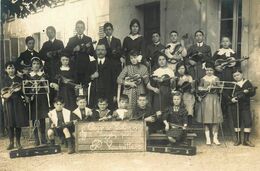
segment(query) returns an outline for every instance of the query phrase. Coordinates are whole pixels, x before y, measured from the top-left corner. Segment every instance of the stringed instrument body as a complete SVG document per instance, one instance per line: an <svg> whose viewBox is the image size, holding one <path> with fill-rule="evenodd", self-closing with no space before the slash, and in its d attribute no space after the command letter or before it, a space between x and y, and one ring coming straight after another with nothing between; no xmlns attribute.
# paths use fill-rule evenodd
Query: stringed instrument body
<svg viewBox="0 0 260 171"><path fill-rule="evenodd" d="M131 82L136 84L137 86L141 84L143 78L149 77L147 76L142 76L139 74L134 74L133 76L129 76L125 77L125 82ZM126 85L124 87L125 89L129 89L133 88L133 87Z"/></svg>
<svg viewBox="0 0 260 171"><path fill-rule="evenodd" d="M183 50L184 44L183 39L180 44L179 42L174 48L172 52L169 53L173 56L170 58L169 56L167 59L168 62L172 64L176 64L180 62L181 60L182 62L182 59L181 54L184 49Z"/></svg>
<svg viewBox="0 0 260 171"><path fill-rule="evenodd" d="M227 67L231 68L235 66L237 62L241 62L249 59L249 57L243 57L240 59L236 59L233 57L229 57L225 59L217 59L215 62L215 69L220 72L221 72Z"/></svg>
<svg viewBox="0 0 260 171"><path fill-rule="evenodd" d="M21 90L22 86L20 83L14 83L9 87L5 87L2 89L1 90L1 97L5 99L7 99L11 97L13 93L17 92Z"/></svg>

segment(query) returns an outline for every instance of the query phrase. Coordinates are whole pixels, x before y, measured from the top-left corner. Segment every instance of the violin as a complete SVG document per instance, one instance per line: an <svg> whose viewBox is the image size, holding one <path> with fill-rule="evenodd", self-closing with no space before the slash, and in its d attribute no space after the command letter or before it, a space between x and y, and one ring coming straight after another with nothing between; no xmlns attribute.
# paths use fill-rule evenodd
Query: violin
<svg viewBox="0 0 260 171"><path fill-rule="evenodd" d="M140 74L136 74L132 76L125 77L125 82L132 82L136 84L136 85L140 85L142 81L142 79L146 78L147 76L148 78L148 75L142 76ZM125 85L125 89L130 89L133 88L127 85Z"/></svg>
<svg viewBox="0 0 260 171"><path fill-rule="evenodd" d="M16 83L14 83L9 87L5 87L1 89L1 97L5 99L7 99L11 97L13 93L17 92L21 90L22 86L20 83L14 82Z"/></svg>
<svg viewBox="0 0 260 171"><path fill-rule="evenodd" d="M230 68L235 66L236 64L236 62L241 62L249 59L249 57L244 56L240 59L235 59L234 57L230 57L226 59L217 59L215 62L215 69L220 72L221 72L227 67L229 67Z"/></svg>

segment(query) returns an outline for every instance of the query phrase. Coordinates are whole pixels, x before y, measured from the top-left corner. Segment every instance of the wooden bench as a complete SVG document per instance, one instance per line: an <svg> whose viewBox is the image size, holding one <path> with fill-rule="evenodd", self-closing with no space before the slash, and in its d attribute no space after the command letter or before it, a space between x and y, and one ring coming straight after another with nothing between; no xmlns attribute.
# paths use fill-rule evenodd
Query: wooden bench
<svg viewBox="0 0 260 171"><path fill-rule="evenodd" d="M168 136L167 138L166 134L158 133L153 133L155 134L150 134L148 138L148 141L168 141ZM188 146L194 146L194 140L196 136L197 138L197 134L195 133L187 133L187 137L186 138L188 142Z"/></svg>

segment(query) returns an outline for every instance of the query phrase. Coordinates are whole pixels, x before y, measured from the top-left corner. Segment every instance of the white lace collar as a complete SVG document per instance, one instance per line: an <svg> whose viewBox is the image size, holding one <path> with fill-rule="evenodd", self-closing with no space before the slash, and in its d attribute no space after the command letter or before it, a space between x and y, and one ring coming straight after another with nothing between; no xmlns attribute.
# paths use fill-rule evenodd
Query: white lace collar
<svg viewBox="0 0 260 171"><path fill-rule="evenodd" d="M142 36L139 34L134 35L130 34L127 36L129 37L133 40L134 40L138 38Z"/></svg>
<svg viewBox="0 0 260 171"><path fill-rule="evenodd" d="M224 54L228 57L230 57L232 53L233 55L235 53L231 48L225 49L226 48L221 48L219 49L217 54L220 55L224 55Z"/></svg>
<svg viewBox="0 0 260 171"><path fill-rule="evenodd" d="M70 69L70 67L68 66L61 66L60 69L62 71L69 71Z"/></svg>
<svg viewBox="0 0 260 171"><path fill-rule="evenodd" d="M32 77L36 75L39 76L41 76L45 73L41 71L36 72L32 71L31 73L30 71L30 76L32 76Z"/></svg>

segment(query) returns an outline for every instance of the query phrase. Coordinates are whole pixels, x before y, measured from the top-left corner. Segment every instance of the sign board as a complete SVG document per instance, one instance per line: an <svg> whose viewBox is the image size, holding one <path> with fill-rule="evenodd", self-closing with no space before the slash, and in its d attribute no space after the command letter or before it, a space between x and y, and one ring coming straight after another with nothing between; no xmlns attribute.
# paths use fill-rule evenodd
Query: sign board
<svg viewBox="0 0 260 171"><path fill-rule="evenodd" d="M80 122L76 123L76 139L75 144L77 152L81 152L86 151L91 152L98 151L96 152L106 151L117 152L124 151L128 151L139 152L146 151L146 134L145 123L141 121L113 121L109 122Z"/></svg>

